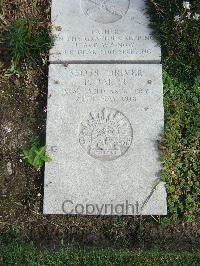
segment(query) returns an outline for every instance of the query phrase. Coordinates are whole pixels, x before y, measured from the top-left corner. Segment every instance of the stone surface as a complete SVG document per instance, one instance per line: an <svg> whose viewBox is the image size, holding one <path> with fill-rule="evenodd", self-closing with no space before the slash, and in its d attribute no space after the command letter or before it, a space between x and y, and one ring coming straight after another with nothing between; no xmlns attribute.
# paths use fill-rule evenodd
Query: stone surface
<svg viewBox="0 0 200 266"><path fill-rule="evenodd" d="M48 110L47 125L47 140L48 152L53 161L46 164L44 190L44 214L93 214L116 215L126 214L161 215L167 213L165 184L159 180L159 174L161 167L158 141L163 131L164 117L163 103L162 70L159 64L81 64L67 65L61 64L50 65L49 76ZM108 15L107 19L111 19Z"/></svg>
<svg viewBox="0 0 200 266"><path fill-rule="evenodd" d="M97 61L114 62L118 61L127 62L141 62L145 61L156 62L160 62L161 56L160 48L152 36L152 32L149 26L149 19L147 14L144 0L58 0L60 1L52 0L52 14L53 34L55 37L55 46L51 49L50 62L84 62Z"/></svg>

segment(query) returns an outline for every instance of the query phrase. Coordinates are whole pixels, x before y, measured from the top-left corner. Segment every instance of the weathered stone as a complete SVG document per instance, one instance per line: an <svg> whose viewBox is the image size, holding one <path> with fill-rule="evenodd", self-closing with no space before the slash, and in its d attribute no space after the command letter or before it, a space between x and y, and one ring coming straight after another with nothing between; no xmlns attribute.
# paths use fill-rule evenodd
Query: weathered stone
<svg viewBox="0 0 200 266"><path fill-rule="evenodd" d="M146 9L144 0L69 0L52 0L52 14L53 34L55 38L54 46L51 51L50 62L84 62L97 61L114 62L118 61L127 62L141 62L145 61L160 62L161 56L160 48L152 36L152 31L149 26L149 18Z"/></svg>
<svg viewBox="0 0 200 266"><path fill-rule="evenodd" d="M58 65L50 65L49 80L48 113L47 124L47 144L52 161L46 164L45 175L44 214L62 214L67 213L76 214L81 213L86 214L125 215L129 214L160 215L167 213L165 184L159 180L159 174L161 167L158 142L163 131L164 117L163 103L162 70L160 64L92 64Z"/></svg>

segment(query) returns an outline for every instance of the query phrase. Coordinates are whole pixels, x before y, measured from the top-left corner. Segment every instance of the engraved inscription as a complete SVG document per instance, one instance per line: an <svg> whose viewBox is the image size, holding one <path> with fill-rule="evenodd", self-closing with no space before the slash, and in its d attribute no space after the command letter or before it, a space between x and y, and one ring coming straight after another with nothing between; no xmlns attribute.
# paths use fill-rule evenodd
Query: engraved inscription
<svg viewBox="0 0 200 266"><path fill-rule="evenodd" d="M90 19L99 23L101 23L106 24L115 22L122 18L127 12L129 8L130 2L130 0L82 0L81 3L82 9L85 15L89 17Z"/></svg>
<svg viewBox="0 0 200 266"><path fill-rule="evenodd" d="M121 156L125 154L132 142L132 138L133 134L131 125L128 119L120 112L114 109L108 108L102 108L101 110L95 111L90 113L84 120L80 125L79 134L79 140L80 144L87 153L91 156L99 160L106 161L114 160Z"/></svg>
<svg viewBox="0 0 200 266"><path fill-rule="evenodd" d="M144 72L139 65L130 68L126 68L126 64L123 69L119 69L119 67L115 67L102 69L96 67L92 67L88 69L88 67L83 67L75 69L68 68L69 74L70 74L69 78L73 80L73 86L66 86L60 79L60 86L62 83L64 87L63 94L66 95L75 103L81 104L90 103L90 104L99 103L103 106L108 106L112 103L121 104L133 104L138 106L142 104L142 102L146 100L150 93L154 83L148 83L148 79L144 77L145 73ZM135 81L134 85L131 85L132 79L136 80Z"/></svg>

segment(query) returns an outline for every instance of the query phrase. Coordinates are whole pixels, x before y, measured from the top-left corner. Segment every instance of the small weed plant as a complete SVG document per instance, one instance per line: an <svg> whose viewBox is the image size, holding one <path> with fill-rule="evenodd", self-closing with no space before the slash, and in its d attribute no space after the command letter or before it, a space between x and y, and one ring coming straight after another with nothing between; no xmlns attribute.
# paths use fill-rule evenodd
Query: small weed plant
<svg viewBox="0 0 200 266"><path fill-rule="evenodd" d="M39 171L43 166L45 162L50 162L51 160L51 159L46 153L47 146L40 146L40 143L39 138L34 136L34 137L31 138L29 142L29 146L28 148L23 150L24 158L26 162L30 164L33 168Z"/></svg>

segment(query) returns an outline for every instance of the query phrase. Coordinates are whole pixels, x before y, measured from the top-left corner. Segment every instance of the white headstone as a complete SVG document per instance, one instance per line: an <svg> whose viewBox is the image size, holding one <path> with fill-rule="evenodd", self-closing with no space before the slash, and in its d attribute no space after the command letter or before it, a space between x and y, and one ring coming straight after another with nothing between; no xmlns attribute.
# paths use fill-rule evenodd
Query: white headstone
<svg viewBox="0 0 200 266"><path fill-rule="evenodd" d="M161 215L167 213L166 194L164 184L159 177L161 165L158 147L158 142L163 131L164 123L162 76L161 64L76 64L70 65L50 65L49 80L48 113L47 124L47 143L52 161L46 164L45 175L44 214L69 214L140 215ZM106 21L117 17L107 14ZM99 16L94 16L95 20L100 20Z"/></svg>
<svg viewBox="0 0 200 266"><path fill-rule="evenodd" d="M55 42L50 54L50 62L54 63L73 62L88 62L92 61L101 62L115 62L119 61L124 62L160 62L161 56L160 48L152 36L152 31L149 26L149 20L144 0L58 0L52 0L52 17L53 33Z"/></svg>

